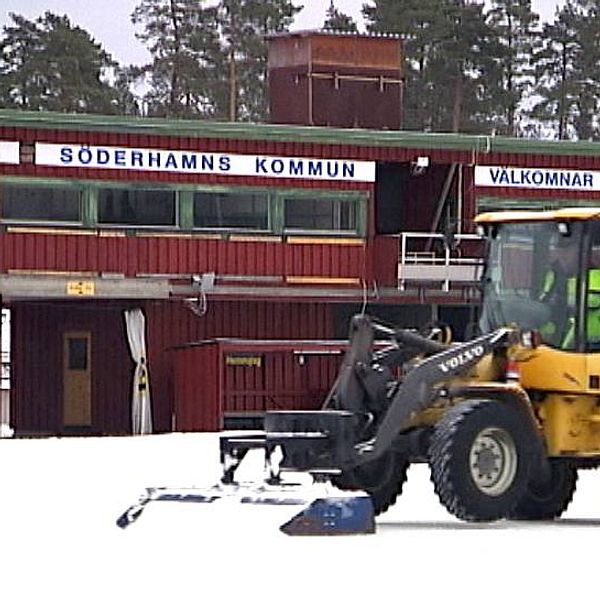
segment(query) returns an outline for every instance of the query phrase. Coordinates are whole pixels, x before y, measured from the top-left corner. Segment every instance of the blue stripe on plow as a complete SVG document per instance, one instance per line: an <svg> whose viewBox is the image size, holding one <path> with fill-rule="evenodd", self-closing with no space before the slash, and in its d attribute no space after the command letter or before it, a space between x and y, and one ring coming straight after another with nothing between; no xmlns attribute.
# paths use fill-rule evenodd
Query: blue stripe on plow
<svg viewBox="0 0 600 600"><path fill-rule="evenodd" d="M366 496L352 497L324 498L315 500L308 506L289 521L281 526L280 530L289 535L333 535L370 534L375 532L375 523L373 506L370 497Z"/></svg>

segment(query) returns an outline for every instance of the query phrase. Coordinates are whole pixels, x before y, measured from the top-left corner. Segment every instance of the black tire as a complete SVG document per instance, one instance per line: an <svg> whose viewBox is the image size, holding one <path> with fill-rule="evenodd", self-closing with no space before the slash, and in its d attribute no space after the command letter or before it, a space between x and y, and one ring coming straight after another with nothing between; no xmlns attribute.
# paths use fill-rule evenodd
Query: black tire
<svg viewBox="0 0 600 600"><path fill-rule="evenodd" d="M397 498L401 494L403 485L406 481L409 462L404 456L389 452L380 458L350 470L344 471L333 479L333 483L342 490L363 490L370 495L373 505L375 515L381 514L394 504Z"/></svg>
<svg viewBox="0 0 600 600"><path fill-rule="evenodd" d="M525 419L512 407L497 401L473 398L450 409L435 427L430 446L429 460L434 488L441 502L450 513L463 520L472 521L491 521L507 517L525 492L529 477L531 461L531 436L535 434Z"/></svg>
<svg viewBox="0 0 600 600"><path fill-rule="evenodd" d="M534 473L528 484L524 495L511 512L510 517L519 520L549 520L559 517L566 509L572 500L576 487L578 475L576 468L563 461L549 459L549 472L543 480L540 474Z"/></svg>

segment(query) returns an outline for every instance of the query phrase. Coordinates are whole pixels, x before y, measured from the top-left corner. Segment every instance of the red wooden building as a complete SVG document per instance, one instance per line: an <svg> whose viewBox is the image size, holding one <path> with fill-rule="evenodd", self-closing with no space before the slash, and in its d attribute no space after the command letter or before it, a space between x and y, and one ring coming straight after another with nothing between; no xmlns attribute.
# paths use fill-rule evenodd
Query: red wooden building
<svg viewBox="0 0 600 600"><path fill-rule="evenodd" d="M145 315L145 361L150 383L154 431L190 428L177 416L179 375L175 347L219 338L286 340L332 340L345 338L349 316L366 305L369 311L397 324L418 326L437 318L452 324L460 338L476 298L469 283L477 276L478 241L473 236L472 219L479 210L600 203L600 155L596 144L523 140L489 137L274 124L268 125L136 119L0 111L0 292L4 307L11 310L11 425L18 434L121 433L131 432L131 387L135 368L123 312L140 307ZM197 403L208 403L215 376L215 361L197 360ZM258 359L239 362L222 367L260 369ZM231 356L266 356L267 350L242 352L237 345ZM330 383L331 368L322 368L322 390ZM384 93L379 85L365 81L373 94ZM254 400L250 410L261 410Z"/></svg>

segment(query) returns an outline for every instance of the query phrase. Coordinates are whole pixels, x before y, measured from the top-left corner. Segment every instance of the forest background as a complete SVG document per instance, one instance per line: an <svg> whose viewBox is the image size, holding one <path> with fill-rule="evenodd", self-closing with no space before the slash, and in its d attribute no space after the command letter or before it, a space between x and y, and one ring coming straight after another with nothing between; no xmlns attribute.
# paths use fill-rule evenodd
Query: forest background
<svg viewBox="0 0 600 600"><path fill-rule="evenodd" d="M532 8L531 0L492 0L485 3L462 0L371 0L363 5L362 14L366 32L400 34L405 41L404 129L434 132L457 132L553 139L599 140L600 134L600 0L568 0L557 7L553 22L543 22ZM48 12L32 20L13 12L0 34L0 108L238 121L268 122L266 36L289 30L301 7L290 0L140 0L130 17L151 58L146 65L121 65L85 30L65 16ZM349 32L359 31L355 19L339 10L332 0L326 13L324 28Z"/></svg>

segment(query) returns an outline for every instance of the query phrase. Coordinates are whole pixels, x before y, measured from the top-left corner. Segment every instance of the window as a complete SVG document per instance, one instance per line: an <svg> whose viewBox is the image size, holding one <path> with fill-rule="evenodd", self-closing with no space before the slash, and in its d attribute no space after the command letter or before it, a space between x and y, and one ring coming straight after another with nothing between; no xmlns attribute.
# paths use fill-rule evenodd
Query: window
<svg viewBox="0 0 600 600"><path fill-rule="evenodd" d="M50 184L49 180L25 181L16 178L12 180L0 180L0 220L42 225L62 224L93 228L97 227L158 228L176 231L211 230L226 235L230 232L315 235L364 235L366 224L366 193L354 191L331 191L288 188L216 187L169 186L160 184L131 184L111 182L59 181Z"/></svg>
<svg viewBox="0 0 600 600"><path fill-rule="evenodd" d="M108 189L100 189L98 193L98 222L104 224L150 226L172 226L176 224L175 211L176 202L175 201L176 195L174 190L148 190L120 188L110 188Z"/></svg>
<svg viewBox="0 0 600 600"><path fill-rule="evenodd" d="M412 181L412 185L417 185L416 179L411 180L409 163L388 162L378 161L376 169L375 211L376 219L375 225L377 233L385 235L401 233L404 223L404 199Z"/></svg>
<svg viewBox="0 0 600 600"><path fill-rule="evenodd" d="M351 201L332 198L288 198L284 202L284 225L286 229L293 229L319 231L334 231L355 232L357 228L357 218L356 203Z"/></svg>
<svg viewBox="0 0 600 600"><path fill-rule="evenodd" d="M205 228L237 228L261 230L267 230L269 226L269 199L267 193L253 193L249 192L233 193L196 192L193 196L194 227Z"/></svg>
<svg viewBox="0 0 600 600"><path fill-rule="evenodd" d="M80 191L69 187L54 187L36 186L21 184L0 184L0 191L1 213L3 219L11 220L46 221L71 222L80 220Z"/></svg>
<svg viewBox="0 0 600 600"><path fill-rule="evenodd" d="M80 370L84 371L87 370L88 344L88 339L85 337L69 337L67 341L68 343L68 370Z"/></svg>
<svg viewBox="0 0 600 600"><path fill-rule="evenodd" d="M580 251L583 233L582 223L576 222L570 223L568 233L562 231L555 221L515 222L501 223L494 228L489 244L487 267L484 279L482 313L480 324L482 331L487 332L515 323L525 330L529 329L538 330L547 345L564 350L575 350L580 310Z"/></svg>

